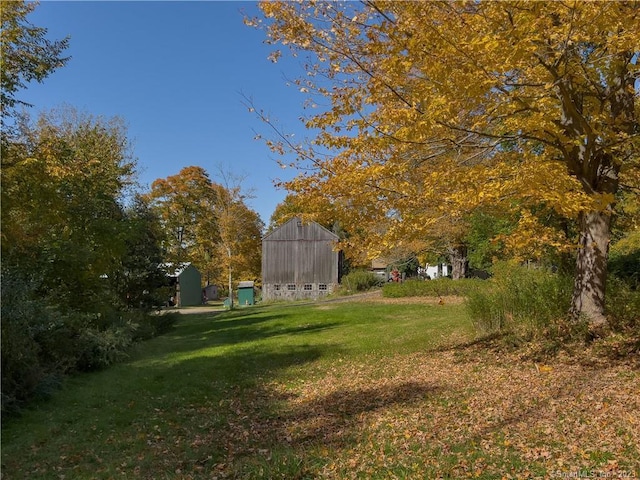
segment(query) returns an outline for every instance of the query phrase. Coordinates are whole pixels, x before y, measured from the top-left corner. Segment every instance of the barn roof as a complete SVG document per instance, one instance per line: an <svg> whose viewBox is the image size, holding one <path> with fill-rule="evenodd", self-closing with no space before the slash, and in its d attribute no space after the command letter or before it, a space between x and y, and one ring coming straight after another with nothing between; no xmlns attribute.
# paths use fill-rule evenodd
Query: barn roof
<svg viewBox="0 0 640 480"><path fill-rule="evenodd" d="M328 240L335 241L340 240L338 236L318 223L313 221L303 222L300 217L293 217L282 225L263 237L263 240L290 240L294 236L290 234L295 228L296 232L300 228L307 232L313 231L313 240Z"/></svg>

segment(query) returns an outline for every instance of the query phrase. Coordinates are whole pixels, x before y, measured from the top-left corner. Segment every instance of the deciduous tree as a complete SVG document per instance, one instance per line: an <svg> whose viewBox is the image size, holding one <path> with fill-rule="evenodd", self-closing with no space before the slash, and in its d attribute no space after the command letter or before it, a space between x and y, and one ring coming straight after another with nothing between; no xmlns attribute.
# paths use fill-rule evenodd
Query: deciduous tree
<svg viewBox="0 0 640 480"><path fill-rule="evenodd" d="M104 289L101 278L120 264L126 234L121 203L125 188L132 182L135 166L121 120L97 118L68 108L41 114L37 122L23 122L16 140L3 153L11 167L2 169L2 247L3 265L13 265L41 277L48 294L54 294L60 305L81 310L97 306Z"/></svg>
<svg viewBox="0 0 640 480"><path fill-rule="evenodd" d="M233 275L241 275L252 279L259 276L261 261L261 234L263 225L257 213L247 207L240 179L220 169L221 184L212 181L204 168L195 166L184 167L177 175L154 181L147 197L160 218L164 232L166 259L171 262L192 262L206 274L206 282L228 284L230 294L233 290Z"/></svg>
<svg viewBox="0 0 640 480"><path fill-rule="evenodd" d="M245 202L249 194L244 192L242 186L243 178L226 171L222 167L218 167L218 173L221 183L213 185L217 193L216 200L216 219L220 234L219 240L216 246L219 262L229 290L230 307L233 307L233 287L238 278L256 279L260 276L261 264L261 236L264 225L258 214L246 206Z"/></svg>
<svg viewBox="0 0 640 480"><path fill-rule="evenodd" d="M33 80L41 82L56 69L65 65L69 58L61 56L68 45L69 38L53 41L46 38L47 28L34 26L26 18L37 6L36 2L27 3L22 0L3 2L0 12L2 27L0 34L0 53L2 66L0 87L2 108L1 113L2 125L4 130L6 117L10 115L16 105L28 105L16 97L16 93Z"/></svg>
<svg viewBox="0 0 640 480"><path fill-rule="evenodd" d="M202 272L216 268L214 256L215 246L220 237L216 216L217 193L206 170L197 166L184 167L177 175L154 181L147 198L160 218L164 234L165 260L172 263L193 262Z"/></svg>
<svg viewBox="0 0 640 480"><path fill-rule="evenodd" d="M535 212L543 208L579 225L572 312L575 317L585 315L595 327L606 323L604 308L607 257L611 221L621 189L640 184L638 105L638 65L640 38L640 5L636 2L363 2L265 2L260 4L266 20L246 20L265 27L270 42L286 45L294 55L305 55L306 74L296 85L310 96L308 106L317 108L306 120L306 126L316 133L311 145L293 145L286 140L273 144L276 151L289 146L308 170L286 186L313 199L323 197L339 203L352 213L351 222L372 233L383 224L387 242L423 237L442 217L461 218L485 204L521 213L521 242L535 239L542 223ZM555 234L549 238L562 244L572 240ZM330 101L327 109L319 109L319 97ZM276 50L272 56L275 61L282 52Z"/></svg>

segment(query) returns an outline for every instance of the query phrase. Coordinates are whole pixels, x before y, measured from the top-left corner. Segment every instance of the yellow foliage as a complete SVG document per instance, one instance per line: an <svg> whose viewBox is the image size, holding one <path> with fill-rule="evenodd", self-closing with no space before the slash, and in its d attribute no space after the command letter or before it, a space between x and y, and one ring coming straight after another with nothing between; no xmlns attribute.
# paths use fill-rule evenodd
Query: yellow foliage
<svg viewBox="0 0 640 480"><path fill-rule="evenodd" d="M268 41L285 45L295 54L303 51L315 55L317 62L309 64L310 75L300 86L327 97L331 106L308 119L305 125L316 130L315 147L336 153L328 158L309 150L299 157L304 173L283 186L302 198L306 206L330 204L349 232L363 233L351 246L361 251L375 252L437 235L455 238L464 227L464 217L477 208L489 207L524 213L512 239L505 240L513 250L537 256L546 248L565 248L572 241L531 215L532 208L543 207L572 222L583 212L614 209L619 183L640 184L637 89L640 6L633 2L370 2L364 3L262 2Z"/></svg>

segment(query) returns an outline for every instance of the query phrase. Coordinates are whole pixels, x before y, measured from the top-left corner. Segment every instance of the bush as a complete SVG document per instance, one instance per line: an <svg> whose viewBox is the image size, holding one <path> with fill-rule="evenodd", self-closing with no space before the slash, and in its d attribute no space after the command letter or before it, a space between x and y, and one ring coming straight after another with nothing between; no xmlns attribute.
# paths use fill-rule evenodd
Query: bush
<svg viewBox="0 0 640 480"><path fill-rule="evenodd" d="M64 375L80 371L91 371L104 368L123 359L133 342L150 338L166 332L174 325L178 317L177 313L158 315L140 310L120 311L109 307L98 313L67 311L63 314L51 304L50 299L37 296L38 282L14 272L2 271L1 335L2 387L1 405L2 415L18 413L21 407L33 399L47 397L59 386Z"/></svg>
<svg viewBox="0 0 640 480"><path fill-rule="evenodd" d="M630 285L627 279L621 279L615 276L610 276L607 281L606 304L606 311L610 324L612 330L620 332L627 331L635 331L640 337L640 291L635 284Z"/></svg>
<svg viewBox="0 0 640 480"><path fill-rule="evenodd" d="M34 337L41 331L46 331L47 327L51 320L51 314L45 303L29 294L33 290L30 282L20 278L13 278L3 273L2 277L1 328L1 358L2 366L1 395L1 406L3 415L9 412L14 412L18 410L21 404L29 398L34 397L41 385L55 383L51 377L55 377L55 373L41 365L41 348Z"/></svg>
<svg viewBox="0 0 640 480"><path fill-rule="evenodd" d="M485 280L475 279L467 279L453 280L449 278L438 278L438 279L422 281L424 280L413 279L398 283L388 283L383 286L383 296L392 298L418 296L434 297L447 296L467 296L470 291L480 288L484 285Z"/></svg>
<svg viewBox="0 0 640 480"><path fill-rule="evenodd" d="M609 273L625 283L634 290L638 290L640 286L640 230L636 230L629 233L617 242L611 245L608 268Z"/></svg>
<svg viewBox="0 0 640 480"><path fill-rule="evenodd" d="M566 317L570 304L572 283L570 278L556 274L544 269L529 268L511 263L501 262L493 267L493 277L486 281L485 288L470 289L467 300L467 307L478 331L485 333L503 332L507 331L523 337L529 337L537 332L541 332L553 325L555 320Z"/></svg>
<svg viewBox="0 0 640 480"><path fill-rule="evenodd" d="M127 357L126 351L132 343L132 334L130 330L125 328L111 327L104 330L100 330L92 328L83 329L78 336L78 356L76 364L77 371L92 371L101 369L109 366Z"/></svg>
<svg viewBox="0 0 640 480"><path fill-rule="evenodd" d="M366 291L374 287L379 286L384 282L372 272L364 271L353 271L342 278L341 285L341 290L348 293Z"/></svg>

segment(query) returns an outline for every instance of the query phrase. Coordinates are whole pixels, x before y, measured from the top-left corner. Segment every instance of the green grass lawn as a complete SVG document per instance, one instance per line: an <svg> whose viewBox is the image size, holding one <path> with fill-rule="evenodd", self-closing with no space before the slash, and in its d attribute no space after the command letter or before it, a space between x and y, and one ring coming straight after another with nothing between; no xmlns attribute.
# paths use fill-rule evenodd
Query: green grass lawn
<svg viewBox="0 0 640 480"><path fill-rule="evenodd" d="M593 373L592 367L561 363L543 370L510 356L463 345L475 337L463 305L456 304L339 302L301 305L264 305L215 314L184 314L172 332L137 346L128 361L104 371L72 377L54 396L2 425L2 480L50 478L80 479L137 478L161 479L264 478L536 478L586 469L625 472L640 464L638 399L628 393L640 385L638 371L621 365Z"/></svg>

